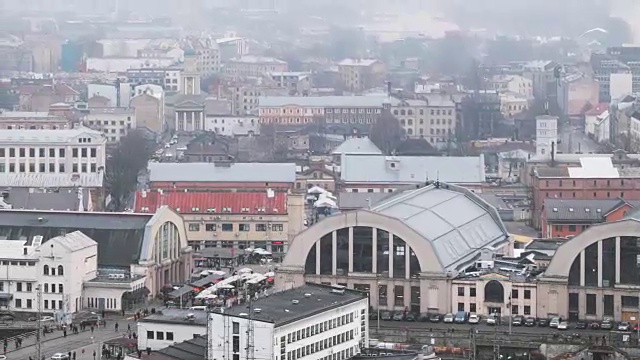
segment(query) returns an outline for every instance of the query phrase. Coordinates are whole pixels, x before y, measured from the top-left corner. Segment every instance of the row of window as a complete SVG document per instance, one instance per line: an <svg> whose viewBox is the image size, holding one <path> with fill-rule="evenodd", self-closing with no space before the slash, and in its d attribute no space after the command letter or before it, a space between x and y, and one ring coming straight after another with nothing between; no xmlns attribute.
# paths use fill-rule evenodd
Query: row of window
<svg viewBox="0 0 640 360"><path fill-rule="evenodd" d="M295 360L315 353L352 340L354 339L354 330L350 330L350 331L342 333L300 348L298 349L287 352L287 360ZM337 353L335 353L331 356L327 356L326 358L332 357L332 359L348 359L354 356L353 348L349 348Z"/></svg>
<svg viewBox="0 0 640 360"><path fill-rule="evenodd" d="M48 276L56 276L56 275L60 276L64 276L64 268L61 264L56 267L49 267L48 265L44 265L43 268L43 275Z"/></svg>
<svg viewBox="0 0 640 360"><path fill-rule="evenodd" d="M117 123L121 126L125 126L125 121L120 119L119 123L113 120L110 121L106 120L89 120L87 121L88 125L94 125L98 126L100 125L109 126L107 125L116 126ZM131 122L131 118L129 115L127 118L127 122Z"/></svg>
<svg viewBox="0 0 640 360"><path fill-rule="evenodd" d="M624 187L625 183L624 179L619 179L619 185ZM606 185L611 187L612 183L611 185L612 180L606 180ZM559 180L558 182L558 186L562 187L563 185L563 180ZM545 186L548 187L550 186L550 182L551 181L547 180L545 182ZM598 185L598 181L597 180L593 180L593 186L597 186ZM572 180L572 186L576 186L577 184L575 180ZM583 184L586 185L586 182ZM612 181L616 181L618 180L614 180ZM604 183L603 180L602 183Z"/></svg>
<svg viewBox="0 0 640 360"><path fill-rule="evenodd" d="M254 231L261 232L265 232L269 229L275 232L282 232L284 228L283 224L269 224L260 223L254 225ZM233 232L236 226L232 223L222 223L219 227L221 231L226 232ZM215 223L206 223L204 227L205 231L212 232L217 231L219 225ZM251 231L251 224L245 223L239 223L238 226L238 231L243 232L247 232ZM201 228L200 223L189 223L188 228L190 232L198 232Z"/></svg>
<svg viewBox="0 0 640 360"><path fill-rule="evenodd" d="M87 298L87 305L89 308L110 309L117 309L117 299L115 298Z"/></svg>
<svg viewBox="0 0 640 360"><path fill-rule="evenodd" d="M348 314L342 315L315 325L309 326L305 328L291 333L286 335L287 344L293 343L311 336L325 332L335 328L341 326L348 324L353 323L354 319L354 313L350 313ZM280 339L283 340L284 336Z"/></svg>
<svg viewBox="0 0 640 360"><path fill-rule="evenodd" d="M153 331L149 331L148 329L147 334L147 339L154 340L160 340L173 341L174 339L174 334L173 332Z"/></svg>
<svg viewBox="0 0 640 360"><path fill-rule="evenodd" d="M552 198L563 198L563 194L564 193L560 192L557 195ZM611 198L611 194L612 195L610 191L606 191L606 196L607 198ZM621 191L619 197L624 199L625 193ZM593 192L593 198L598 198L598 194L597 192ZM550 198L550 193L546 191L545 196L546 198ZM576 198L576 191L572 192L572 198ZM615 192L614 192L613 196L616 197ZM602 210L600 209L597 210L601 210L597 212L599 212Z"/></svg>
<svg viewBox="0 0 640 360"><path fill-rule="evenodd" d="M567 231L572 232L576 232L578 228L578 226L580 226L581 231L584 231L588 229L590 225L566 225L567 227ZM560 232L565 231L565 225L556 225L554 227L555 231Z"/></svg>
<svg viewBox="0 0 640 360"><path fill-rule="evenodd" d="M449 109L445 110L444 108L443 110L437 109L430 109L430 115L452 115L453 111L453 110ZM394 115L414 115L413 110L400 110L394 109L393 112ZM420 109L419 112L420 115L424 115L424 109Z"/></svg>
<svg viewBox="0 0 640 360"><path fill-rule="evenodd" d="M66 148L49 148L48 150L45 148L0 148L0 157L4 157L8 154L9 157L17 157L26 158L28 153L28 157L33 158L37 157L44 158L48 155L49 158L55 158L57 153L59 158L66 157ZM90 157L95 158L97 155L97 148L72 148L72 157L76 158L79 157Z"/></svg>
<svg viewBox="0 0 640 360"><path fill-rule="evenodd" d="M459 286L458 288L457 286L457 292L458 296L465 296L466 292L466 287ZM511 294L511 299L518 299L520 294L520 293L519 289L512 289ZM526 288L523 292L524 299L531 299L531 290ZM472 297L476 297L476 288L474 287L470 287L469 290L469 296Z"/></svg>
<svg viewBox="0 0 640 360"><path fill-rule="evenodd" d="M33 309L35 305L33 299L24 299L16 298L14 301L14 308L19 309ZM56 300L43 300L43 308L47 310L56 310ZM63 309L64 304L62 300L57 300L57 309Z"/></svg>
<svg viewBox="0 0 640 360"><path fill-rule="evenodd" d="M522 306L523 310L523 314L520 314L520 305L512 305L511 308L511 315L531 315L531 307L530 305L526 305ZM457 305L457 310L460 311L466 311L470 313L476 313L477 311L476 303L470 303L469 305L469 309L465 309L465 303L459 302Z"/></svg>
<svg viewBox="0 0 640 360"><path fill-rule="evenodd" d="M4 164L6 163L0 163L0 173L10 172L11 173L23 173L27 172L27 165L29 173L56 173L56 163L50 163L46 164L42 163L38 164L37 171L36 170L36 164L32 163L27 164L23 163L16 164L14 163ZM93 163L89 164L84 163L80 164L72 164L72 173L95 173L97 170L97 164ZM64 163L59 163L57 167L59 173L63 173L66 172L66 167Z"/></svg>

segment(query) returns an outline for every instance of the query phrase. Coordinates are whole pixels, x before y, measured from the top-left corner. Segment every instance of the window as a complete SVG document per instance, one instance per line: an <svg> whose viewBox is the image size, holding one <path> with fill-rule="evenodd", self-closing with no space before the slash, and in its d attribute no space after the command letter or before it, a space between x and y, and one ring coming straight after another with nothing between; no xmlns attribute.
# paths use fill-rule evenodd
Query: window
<svg viewBox="0 0 640 360"><path fill-rule="evenodd" d="M58 274L59 276L63 276L64 274L64 269L62 265L60 265L56 268L58 269Z"/></svg>
<svg viewBox="0 0 640 360"><path fill-rule="evenodd" d="M26 290L27 292L31 292L33 290L32 288L33 284L31 283L27 283L26 286Z"/></svg>
<svg viewBox="0 0 640 360"><path fill-rule="evenodd" d="M570 232L575 232L576 230L576 225L570 225L569 224L568 229Z"/></svg>
<svg viewBox="0 0 640 360"><path fill-rule="evenodd" d="M216 224L208 223L209 224L205 224L205 230L210 232L215 231L216 231Z"/></svg>
<svg viewBox="0 0 640 360"><path fill-rule="evenodd" d="M9 148L9 157L15 157L15 148Z"/></svg>
<svg viewBox="0 0 640 360"><path fill-rule="evenodd" d="M63 293L64 291L64 289L63 284L59 284L58 287L58 291L59 293Z"/></svg>
<svg viewBox="0 0 640 360"><path fill-rule="evenodd" d="M87 150L86 148L82 148L81 151L81 156L83 157L87 157Z"/></svg>
<svg viewBox="0 0 640 360"><path fill-rule="evenodd" d="M16 285L16 289L18 292L22 292L23 286L22 287L22 282L17 282Z"/></svg>
<svg viewBox="0 0 640 360"><path fill-rule="evenodd" d="M524 308L524 315L531 315L531 307L527 305L525 305Z"/></svg>
<svg viewBox="0 0 640 360"><path fill-rule="evenodd" d="M90 151L90 157L94 157L98 156L96 154L97 150L95 148L91 148Z"/></svg>
<svg viewBox="0 0 640 360"><path fill-rule="evenodd" d="M281 232L283 231L283 224L272 224L272 231L276 231Z"/></svg>
<svg viewBox="0 0 640 360"><path fill-rule="evenodd" d="M149 339L153 340L154 338L154 331L147 331L147 339Z"/></svg>
<svg viewBox="0 0 640 360"><path fill-rule="evenodd" d="M458 304L457 302L457 311L465 311L465 307L463 302L459 302Z"/></svg>
<svg viewBox="0 0 640 360"><path fill-rule="evenodd" d="M519 294L517 289L512 289L512 299L518 299Z"/></svg>
<svg viewBox="0 0 640 360"><path fill-rule="evenodd" d="M45 156L45 149L43 148L39 148L39 156L40 158L44 158Z"/></svg>
<svg viewBox="0 0 640 360"><path fill-rule="evenodd" d="M49 309L49 302L48 300L44 300L44 309Z"/></svg>
<svg viewBox="0 0 640 360"><path fill-rule="evenodd" d="M224 223L221 225L222 231L228 232L233 231L233 224L229 223Z"/></svg>
<svg viewBox="0 0 640 360"><path fill-rule="evenodd" d="M470 297L476 297L476 289L475 287L471 287L470 290Z"/></svg>
<svg viewBox="0 0 640 360"><path fill-rule="evenodd" d="M19 148L19 157L23 157L22 158L26 157L26 153L25 148Z"/></svg>
<svg viewBox="0 0 640 360"><path fill-rule="evenodd" d="M465 294L465 288L463 287L458 287L457 290L458 296L464 296Z"/></svg>
<svg viewBox="0 0 640 360"><path fill-rule="evenodd" d="M45 283L44 286L44 292L47 293L49 292L49 287L48 283Z"/></svg>
<svg viewBox="0 0 640 360"><path fill-rule="evenodd" d="M32 299L27 299L26 302L26 307L27 309L31 309L33 305L32 303Z"/></svg>
<svg viewBox="0 0 640 360"><path fill-rule="evenodd" d="M63 148L59 149L59 157L65 157L65 150L66 149Z"/></svg>
<svg viewBox="0 0 640 360"><path fill-rule="evenodd" d="M524 290L524 299L531 299L531 290Z"/></svg>
<svg viewBox="0 0 640 360"><path fill-rule="evenodd" d="M519 307L518 305L512 305L511 307L511 311L512 315L518 315Z"/></svg>
<svg viewBox="0 0 640 360"><path fill-rule="evenodd" d="M250 231L250 224L241 223L240 225L239 223L239 231L243 232L247 232Z"/></svg>
<svg viewBox="0 0 640 360"><path fill-rule="evenodd" d="M17 308L21 308L22 306L22 300L20 299L15 299L15 307Z"/></svg>
<svg viewBox="0 0 640 360"><path fill-rule="evenodd" d="M77 148L73 148L72 151L72 157L77 158L78 156L78 150Z"/></svg>
<svg viewBox="0 0 640 360"><path fill-rule="evenodd" d="M156 339L159 340L164 340L164 332L160 331L157 331L156 334Z"/></svg>
<svg viewBox="0 0 640 360"><path fill-rule="evenodd" d="M195 232L200 231L200 224L196 223L189 223L188 228L189 231L191 231Z"/></svg>
<svg viewBox="0 0 640 360"><path fill-rule="evenodd" d="M476 303L470 303L470 307L469 312L471 313L475 313L477 309L476 308Z"/></svg>
<svg viewBox="0 0 640 360"><path fill-rule="evenodd" d="M171 341L173 341L174 337L174 336L173 332L166 332L166 340Z"/></svg>
<svg viewBox="0 0 640 360"><path fill-rule="evenodd" d="M258 231L263 232L267 231L267 227L266 224L256 224L255 227L255 231Z"/></svg>
<svg viewBox="0 0 640 360"><path fill-rule="evenodd" d="M48 265L44 265L43 270L43 275L49 275L49 267Z"/></svg>
<svg viewBox="0 0 640 360"><path fill-rule="evenodd" d="M239 334L240 332L240 326L239 322L233 322L232 325L233 329L233 334Z"/></svg>

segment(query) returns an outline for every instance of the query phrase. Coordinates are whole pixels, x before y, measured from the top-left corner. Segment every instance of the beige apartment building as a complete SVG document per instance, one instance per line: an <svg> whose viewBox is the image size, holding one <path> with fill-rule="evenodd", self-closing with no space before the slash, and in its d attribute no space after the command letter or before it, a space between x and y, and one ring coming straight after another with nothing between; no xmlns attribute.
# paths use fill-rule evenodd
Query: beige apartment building
<svg viewBox="0 0 640 360"><path fill-rule="evenodd" d="M242 78L267 76L271 73L278 72L284 72L288 71L288 64L284 61L270 57L264 57L258 56L246 55L239 58L235 58L228 61L225 65L224 69L226 75L235 79Z"/></svg>
<svg viewBox="0 0 640 360"><path fill-rule="evenodd" d="M408 137L417 138L424 138L431 144L435 145L449 141L456 134L456 107L454 102L450 95L444 94L422 94L420 99L394 100L392 108L392 114L398 119L403 130Z"/></svg>
<svg viewBox="0 0 640 360"><path fill-rule="evenodd" d="M382 86L386 70L384 64L378 60L374 59L343 59L338 65L338 71L346 90L350 92L360 92L370 88Z"/></svg>

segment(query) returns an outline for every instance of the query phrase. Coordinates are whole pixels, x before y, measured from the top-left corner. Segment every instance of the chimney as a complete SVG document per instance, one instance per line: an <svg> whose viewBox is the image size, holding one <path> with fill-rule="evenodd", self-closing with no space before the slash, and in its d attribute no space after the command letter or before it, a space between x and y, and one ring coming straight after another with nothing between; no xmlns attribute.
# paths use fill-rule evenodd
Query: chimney
<svg viewBox="0 0 640 360"><path fill-rule="evenodd" d="M552 142L551 145L551 167L555 167L555 142Z"/></svg>

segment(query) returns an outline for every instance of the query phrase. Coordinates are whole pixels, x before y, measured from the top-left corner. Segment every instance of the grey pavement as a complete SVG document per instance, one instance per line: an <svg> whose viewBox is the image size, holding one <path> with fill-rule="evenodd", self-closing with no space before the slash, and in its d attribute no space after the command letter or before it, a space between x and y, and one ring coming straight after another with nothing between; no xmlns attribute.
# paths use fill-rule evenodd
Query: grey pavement
<svg viewBox="0 0 640 360"><path fill-rule="evenodd" d="M558 151L565 153L581 153L585 154L592 153L597 153L600 147L596 142L584 134L584 131L577 127L564 124L559 130L558 136L561 141L558 147Z"/></svg>
<svg viewBox="0 0 640 360"><path fill-rule="evenodd" d="M43 339L42 348L42 353L47 360L56 353L61 353L76 352L76 359L83 360L93 360L93 351L96 350L97 355L96 359L100 359L100 350L103 342L126 335L127 324L131 324L132 331L136 330L136 322L131 320L123 319L116 320L107 318L107 327L96 328L93 333L89 329L76 334L68 333L67 337L63 337L63 332L57 330L52 333L46 334ZM16 350L13 343L9 343L9 348L7 354L7 358L13 360L27 360L31 357L36 360L36 350L35 343L36 337L33 335L24 340L21 348ZM117 320L120 332L115 332L114 327Z"/></svg>

